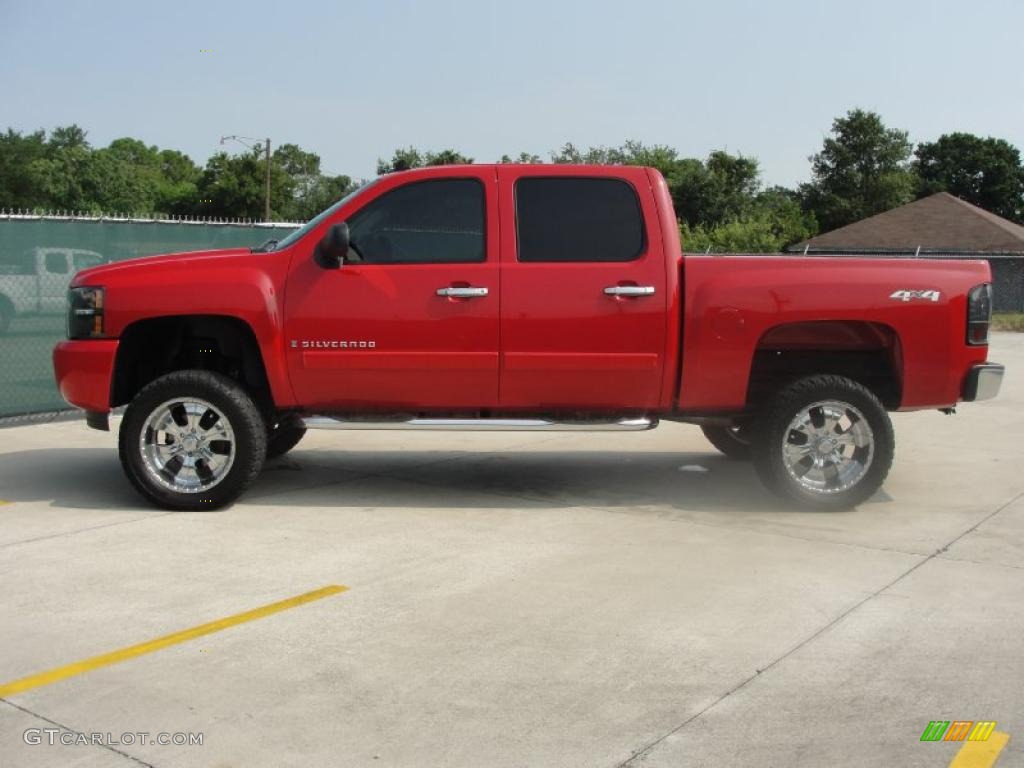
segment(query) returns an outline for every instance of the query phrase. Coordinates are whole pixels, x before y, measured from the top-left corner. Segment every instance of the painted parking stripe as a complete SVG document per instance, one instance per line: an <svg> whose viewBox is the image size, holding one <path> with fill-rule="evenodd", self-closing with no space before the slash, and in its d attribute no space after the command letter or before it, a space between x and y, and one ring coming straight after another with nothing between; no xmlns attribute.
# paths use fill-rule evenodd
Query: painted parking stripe
<svg viewBox="0 0 1024 768"><path fill-rule="evenodd" d="M949 764L949 768L992 768L996 763L1000 754L1009 741L1009 734L997 731L992 733L987 741L967 741Z"/></svg>
<svg viewBox="0 0 1024 768"><path fill-rule="evenodd" d="M210 634L333 595L347 591L348 587L340 585L331 585L290 598L134 645L49 670L0 685L0 697L6 697L60 681L96 669L115 664L177 644Z"/></svg>

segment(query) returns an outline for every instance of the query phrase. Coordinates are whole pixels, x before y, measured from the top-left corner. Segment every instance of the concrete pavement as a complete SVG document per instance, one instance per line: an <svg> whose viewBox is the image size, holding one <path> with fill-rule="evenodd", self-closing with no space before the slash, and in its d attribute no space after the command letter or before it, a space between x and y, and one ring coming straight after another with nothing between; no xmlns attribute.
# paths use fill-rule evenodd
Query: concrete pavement
<svg viewBox="0 0 1024 768"><path fill-rule="evenodd" d="M884 491L852 513L795 512L763 490L749 466L719 457L695 427L667 424L652 432L623 434L435 433L311 433L293 453L271 464L241 502L225 511L185 514L150 509L132 492L117 463L113 438L72 422L0 430L0 546L0 685L332 584L347 585L349 591L6 697L0 703L0 764L15 766L801 766L947 766L960 745L918 741L930 720L993 720L1012 737L997 766L1024 765L1024 591L1024 377L1024 335L999 334L990 353L1010 370L999 400L962 407L955 418L932 412L895 415L898 455ZM24 731L47 728L99 734L202 732L203 745L26 745Z"/></svg>

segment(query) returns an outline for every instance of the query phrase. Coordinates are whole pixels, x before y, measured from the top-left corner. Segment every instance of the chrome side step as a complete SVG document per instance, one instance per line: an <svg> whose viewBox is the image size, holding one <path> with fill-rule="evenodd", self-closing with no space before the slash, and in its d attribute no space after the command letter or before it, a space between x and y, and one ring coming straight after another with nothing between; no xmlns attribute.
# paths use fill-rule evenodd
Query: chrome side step
<svg viewBox="0 0 1024 768"><path fill-rule="evenodd" d="M309 429L354 430L426 430L455 431L643 431L652 429L658 425L658 419L643 417L604 421L570 421L564 422L535 418L518 419L514 418L484 418L472 419L428 418L410 418L402 420L378 421L339 418L317 415L302 417L301 424Z"/></svg>

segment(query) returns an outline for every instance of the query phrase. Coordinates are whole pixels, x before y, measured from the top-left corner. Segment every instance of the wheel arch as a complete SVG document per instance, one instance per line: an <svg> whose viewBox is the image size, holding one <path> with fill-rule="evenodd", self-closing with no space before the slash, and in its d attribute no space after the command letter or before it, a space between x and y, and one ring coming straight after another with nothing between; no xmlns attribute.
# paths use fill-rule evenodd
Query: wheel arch
<svg viewBox="0 0 1024 768"><path fill-rule="evenodd" d="M125 328L120 336L111 385L111 407L127 404L145 386L160 376L178 370L193 369L214 371L227 375L244 387L265 414L271 413L275 406L266 366L255 332L246 321L233 316L200 314L152 317L136 321Z"/></svg>
<svg viewBox="0 0 1024 768"><path fill-rule="evenodd" d="M845 376L863 385L875 394L887 409L894 410L899 407L902 398L903 380L902 348L898 332L888 324L859 320L813 320L779 324L767 329L759 339L754 351L747 391L747 406L756 406L793 380L812 374L831 374Z"/></svg>

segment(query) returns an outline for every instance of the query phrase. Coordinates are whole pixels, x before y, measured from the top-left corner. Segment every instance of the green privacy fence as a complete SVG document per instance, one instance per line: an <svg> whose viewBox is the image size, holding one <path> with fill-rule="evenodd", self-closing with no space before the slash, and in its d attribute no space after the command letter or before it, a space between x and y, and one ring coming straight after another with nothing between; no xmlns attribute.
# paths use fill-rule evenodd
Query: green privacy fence
<svg viewBox="0 0 1024 768"><path fill-rule="evenodd" d="M11 214L0 213L0 417L56 410L69 407L60 397L53 380L51 353L54 344L64 337L64 312L67 287L74 273L91 265L162 253L257 245L269 239L281 239L299 225L226 222L198 220L180 221L130 218Z"/></svg>

